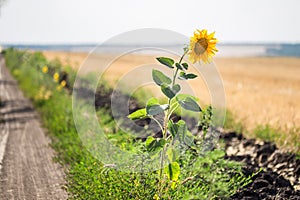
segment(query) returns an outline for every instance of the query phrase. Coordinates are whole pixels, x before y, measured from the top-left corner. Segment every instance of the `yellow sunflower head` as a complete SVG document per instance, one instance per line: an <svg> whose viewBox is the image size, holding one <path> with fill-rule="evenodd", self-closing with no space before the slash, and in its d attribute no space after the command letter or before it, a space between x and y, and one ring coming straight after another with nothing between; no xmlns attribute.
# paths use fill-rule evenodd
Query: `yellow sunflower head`
<svg viewBox="0 0 300 200"><path fill-rule="evenodd" d="M62 80L60 84L63 88L64 87L66 86L66 81L64 80Z"/></svg>
<svg viewBox="0 0 300 200"><path fill-rule="evenodd" d="M44 73L47 73L48 71L48 67L46 66L45 65L42 69L43 74Z"/></svg>
<svg viewBox="0 0 300 200"><path fill-rule="evenodd" d="M200 62L201 60L205 63L206 63L210 62L213 55L218 51L216 48L217 39L215 38L214 37L215 32L208 34L206 29L202 30L197 30L194 32L194 36L190 38L189 53L189 60L193 63Z"/></svg>
<svg viewBox="0 0 300 200"><path fill-rule="evenodd" d="M59 73L54 73L53 78L55 82L58 82L59 80Z"/></svg>

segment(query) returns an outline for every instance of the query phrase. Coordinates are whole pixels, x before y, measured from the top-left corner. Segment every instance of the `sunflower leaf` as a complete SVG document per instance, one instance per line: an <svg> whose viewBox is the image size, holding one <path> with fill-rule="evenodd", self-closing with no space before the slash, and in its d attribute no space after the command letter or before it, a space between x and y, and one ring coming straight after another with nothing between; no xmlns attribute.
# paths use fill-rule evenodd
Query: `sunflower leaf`
<svg viewBox="0 0 300 200"><path fill-rule="evenodd" d="M180 74L178 78L178 79L183 80L193 79L197 77L197 75L192 73L188 73L188 74L184 72L180 72Z"/></svg>
<svg viewBox="0 0 300 200"><path fill-rule="evenodd" d="M175 137L178 131L178 125L171 120L169 120L168 123L167 128L168 126L168 129L173 137Z"/></svg>
<svg viewBox="0 0 300 200"><path fill-rule="evenodd" d="M146 111L147 115L156 115L160 113L164 112L164 110L168 109L168 104L160 105L157 98L151 98L147 103L146 107Z"/></svg>
<svg viewBox="0 0 300 200"><path fill-rule="evenodd" d="M184 68L185 69L187 70L188 68L188 64L187 63L183 63L181 64Z"/></svg>
<svg viewBox="0 0 300 200"><path fill-rule="evenodd" d="M197 75L192 73L189 73L184 76L188 79L193 79L197 77Z"/></svg>
<svg viewBox="0 0 300 200"><path fill-rule="evenodd" d="M187 80L185 76L186 74L186 73L182 71L183 72L180 72L178 79L183 80Z"/></svg>
<svg viewBox="0 0 300 200"><path fill-rule="evenodd" d="M132 120L143 119L148 118L147 113L145 108L141 109L140 109L128 115L127 117Z"/></svg>
<svg viewBox="0 0 300 200"><path fill-rule="evenodd" d="M159 103L158 99L153 97L149 99L147 103L147 106L158 105Z"/></svg>
<svg viewBox="0 0 300 200"><path fill-rule="evenodd" d="M157 58L156 58L160 63L170 68L174 68L173 64L174 66L174 60L169 58L163 57L159 57Z"/></svg>
<svg viewBox="0 0 300 200"><path fill-rule="evenodd" d="M180 90L181 88L179 84L175 84L172 88L172 90L176 95Z"/></svg>
<svg viewBox="0 0 300 200"><path fill-rule="evenodd" d="M167 149L167 153L166 151L169 160L171 161L169 162L175 162L178 158L180 154L179 151L179 149L177 149L174 147L170 147Z"/></svg>
<svg viewBox="0 0 300 200"><path fill-rule="evenodd" d="M181 88L179 84L175 84L172 88L168 85L166 84L162 84L161 86L161 90L167 97L171 99L179 92Z"/></svg>
<svg viewBox="0 0 300 200"><path fill-rule="evenodd" d="M178 69L183 70L183 68L181 64L177 63L175 63L175 65Z"/></svg>
<svg viewBox="0 0 300 200"><path fill-rule="evenodd" d="M146 147L149 153L150 152L156 152L162 149L166 142L167 141L161 138L155 138L151 136L149 136L145 142Z"/></svg>
<svg viewBox="0 0 300 200"><path fill-rule="evenodd" d="M165 110L163 109L162 109L160 105L153 105L151 106L147 106L146 109L148 115L153 115L151 116L156 115L163 112Z"/></svg>
<svg viewBox="0 0 300 200"><path fill-rule="evenodd" d="M180 166L177 162L173 162L171 163L166 167L164 171L165 171L166 174L169 179L169 180L177 182L176 181L178 180L180 173Z"/></svg>
<svg viewBox="0 0 300 200"><path fill-rule="evenodd" d="M153 69L152 72L152 77L155 83L160 86L165 83L168 84L169 84L173 81L172 80L160 71L158 70Z"/></svg>
<svg viewBox="0 0 300 200"><path fill-rule="evenodd" d="M171 99L176 95L168 85L164 84L162 85L161 86L161 90L167 97Z"/></svg>
<svg viewBox="0 0 300 200"><path fill-rule="evenodd" d="M182 108L184 108L184 109L196 112L201 112L201 108L200 107L196 101L196 98L190 95L181 94L176 96L176 99Z"/></svg>
<svg viewBox="0 0 300 200"><path fill-rule="evenodd" d="M193 146L194 138L194 137L190 131L189 132L187 126L185 122L186 121L180 120L176 123L177 132L176 135L176 139L178 139L180 143L184 143L184 144L189 146Z"/></svg>

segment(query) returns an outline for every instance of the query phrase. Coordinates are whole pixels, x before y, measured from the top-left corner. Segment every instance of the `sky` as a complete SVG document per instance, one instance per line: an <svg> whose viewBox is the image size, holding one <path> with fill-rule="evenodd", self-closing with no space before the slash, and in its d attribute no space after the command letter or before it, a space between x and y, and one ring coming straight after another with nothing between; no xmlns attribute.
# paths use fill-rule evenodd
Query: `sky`
<svg viewBox="0 0 300 200"><path fill-rule="evenodd" d="M195 29L207 29L210 31L216 31L216 36L221 42L228 43L278 43L282 42L289 43L300 43L300 26L299 17L300 0L183 0L88 0L84 1L74 0L6 0L5 4L1 7L0 26L0 43L46 44L67 43L97 43L105 41L116 35L129 31L142 28L157 28L166 29L180 33L189 36L193 33Z"/></svg>

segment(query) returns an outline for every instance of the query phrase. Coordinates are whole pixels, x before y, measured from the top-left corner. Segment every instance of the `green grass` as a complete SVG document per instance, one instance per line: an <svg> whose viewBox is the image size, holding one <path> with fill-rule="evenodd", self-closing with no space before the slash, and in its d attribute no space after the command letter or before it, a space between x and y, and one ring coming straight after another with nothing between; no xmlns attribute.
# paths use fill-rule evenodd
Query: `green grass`
<svg viewBox="0 0 300 200"><path fill-rule="evenodd" d="M237 121L235 117L231 111L227 110L226 111L225 121L224 124L224 128L228 130L234 131L238 133L243 133L244 129L244 127L241 121Z"/></svg>
<svg viewBox="0 0 300 200"><path fill-rule="evenodd" d="M295 127L291 129L287 132L279 128L275 128L267 124L265 125L260 125L255 128L253 132L256 137L262 140L274 142L284 149L294 152L297 154L300 154L300 128Z"/></svg>
<svg viewBox="0 0 300 200"><path fill-rule="evenodd" d="M224 125L224 129L234 131L238 133L242 133L246 136L250 137L254 137L261 140L273 142L277 144L280 148L293 152L299 155L300 155L300 129L299 127L295 127L291 128L287 131L280 128L277 128L272 126L268 124L262 125L258 125L255 129L250 131L245 129L242 122L241 121L237 121L235 115L234 117L233 113L228 110L226 112L226 116Z"/></svg>
<svg viewBox="0 0 300 200"><path fill-rule="evenodd" d="M5 55L7 65L19 83L26 96L30 98L41 115L43 126L47 129L52 140L52 147L56 150L57 154L56 161L60 162L65 168L67 173L67 188L70 199L153 199L162 189L162 195L161 199L204 199L225 198L235 193L241 187L248 183L250 177L244 177L241 172L241 164L225 160L223 150L218 150L212 151L205 155L198 153L193 149L189 149L185 154L180 157L178 161L181 166L181 171L180 176L175 188L170 186L170 182L165 181L158 190L158 171L143 173L127 173L105 166L95 158L91 154L82 143L77 133L73 119L72 100L70 94L70 90L57 90L58 83L54 82L52 76L54 72L61 72L65 70L58 60L51 62L47 61L40 53L26 53L28 52L7 49ZM104 133L114 144L124 150L133 152L143 150L138 148L143 147L141 142L126 132L116 128L117 126L110 114L110 110L104 109L98 109L97 114L101 127L104 127ZM69 69L70 78L69 83L71 89L74 81L74 72ZM43 74L41 70L46 64L49 68L49 74ZM51 91L50 97L46 98L45 91Z"/></svg>
<svg viewBox="0 0 300 200"><path fill-rule="evenodd" d="M260 125L255 128L254 133L256 137L263 140L270 141L274 142L280 138L284 133L280 132L280 131L273 128L272 129L270 125L266 125L264 126Z"/></svg>

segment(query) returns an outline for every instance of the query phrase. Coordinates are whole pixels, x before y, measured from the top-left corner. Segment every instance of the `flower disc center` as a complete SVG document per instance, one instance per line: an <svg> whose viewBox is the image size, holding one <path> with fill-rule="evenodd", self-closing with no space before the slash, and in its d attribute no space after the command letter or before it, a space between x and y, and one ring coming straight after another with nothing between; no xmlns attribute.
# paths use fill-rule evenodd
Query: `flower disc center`
<svg viewBox="0 0 300 200"><path fill-rule="evenodd" d="M198 40L195 45L194 50L197 55L199 55L203 54L206 50L208 46L208 43L206 39L204 38L202 38Z"/></svg>

